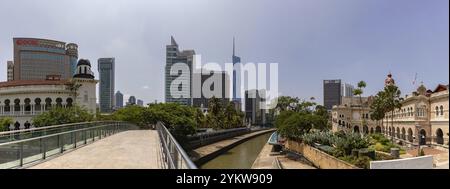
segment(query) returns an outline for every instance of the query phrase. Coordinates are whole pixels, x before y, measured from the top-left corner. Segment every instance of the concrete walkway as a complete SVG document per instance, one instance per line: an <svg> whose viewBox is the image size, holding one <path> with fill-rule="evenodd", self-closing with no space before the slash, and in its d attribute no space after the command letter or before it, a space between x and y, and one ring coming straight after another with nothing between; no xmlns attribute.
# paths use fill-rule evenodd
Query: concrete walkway
<svg viewBox="0 0 450 189"><path fill-rule="evenodd" d="M153 130L133 130L116 134L100 140L88 145L49 160L30 167L32 169L156 169L160 168L158 160L158 151L159 141L157 131Z"/></svg>
<svg viewBox="0 0 450 189"><path fill-rule="evenodd" d="M274 162L277 157L282 167L282 169L316 169L316 168L303 162L300 157L296 157L292 155L287 154L283 154L273 155L271 151L273 146L267 143L266 143L255 161L252 166L252 169L276 169L275 165L274 167Z"/></svg>

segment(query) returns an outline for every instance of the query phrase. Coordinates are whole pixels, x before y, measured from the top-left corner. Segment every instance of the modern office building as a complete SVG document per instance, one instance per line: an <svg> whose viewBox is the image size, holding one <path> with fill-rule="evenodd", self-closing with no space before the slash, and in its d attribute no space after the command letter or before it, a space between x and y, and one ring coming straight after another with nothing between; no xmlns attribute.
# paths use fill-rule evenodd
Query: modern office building
<svg viewBox="0 0 450 189"><path fill-rule="evenodd" d="M13 38L14 54L14 67L13 80L45 80L48 75L57 75L64 79L70 79L75 74L78 57L78 45L71 43L67 44L64 42L46 39L28 38Z"/></svg>
<svg viewBox="0 0 450 189"><path fill-rule="evenodd" d="M237 70L233 69L233 75L232 79L233 83L233 92L232 90L233 97L232 95L233 101L240 101L237 96L237 76L236 71ZM241 58L235 55L235 39L233 36L233 52L232 59L233 67L236 64L241 62Z"/></svg>
<svg viewBox="0 0 450 189"><path fill-rule="evenodd" d="M247 124L262 126L266 124L266 113L267 111L263 108L261 106L265 101L265 99L260 97L265 96L265 90L260 90L252 89L254 90L249 90L245 91L245 119Z"/></svg>
<svg viewBox="0 0 450 189"><path fill-rule="evenodd" d="M137 103L138 106L144 106L144 104L143 100L139 99L138 99L136 103Z"/></svg>
<svg viewBox="0 0 450 189"><path fill-rule="evenodd" d="M202 85L208 86L211 91L219 90L220 95L214 96L216 98L220 99L220 100L224 106L225 105L230 101L229 92L230 94L230 88L229 84L230 82L230 78L226 72L222 71L215 72L214 74L204 70L203 69L202 73L194 73L194 79L197 75L201 78L201 82L199 86L204 86ZM204 112L206 112L209 105L209 102L210 98L207 98L204 94L203 88L197 92L201 93L201 98L193 98L193 106L201 108ZM215 81L219 81L220 79L220 82L212 82ZM220 77L218 78L211 78L213 77ZM210 74L206 74L204 73L209 73Z"/></svg>
<svg viewBox="0 0 450 189"><path fill-rule="evenodd" d="M137 101L136 103L136 97L134 96L130 96L128 100L127 105L136 105Z"/></svg>
<svg viewBox="0 0 450 189"><path fill-rule="evenodd" d="M324 80L323 83L323 93L324 97L323 99L324 103L323 104L326 108L327 110L331 111L331 110L334 105L338 105L341 104L341 80Z"/></svg>
<svg viewBox="0 0 450 189"><path fill-rule="evenodd" d="M124 95L119 91L117 91L114 96L115 96L115 108L117 109L122 108L124 104L123 105L124 101L123 102L124 98Z"/></svg>
<svg viewBox="0 0 450 189"><path fill-rule="evenodd" d="M7 81L12 81L14 78L14 65L13 61L7 61Z"/></svg>
<svg viewBox="0 0 450 189"><path fill-rule="evenodd" d="M341 97L353 97L353 94L354 86L350 84L346 83L342 83L341 93Z"/></svg>
<svg viewBox="0 0 450 189"><path fill-rule="evenodd" d="M101 58L99 59L98 60L98 68L100 84L99 87L99 94L100 112L105 113L112 112L114 106L115 76L114 71L115 73L115 59L113 58Z"/></svg>
<svg viewBox="0 0 450 189"><path fill-rule="evenodd" d="M171 38L171 44L166 46L166 54L165 77L165 102L171 102L180 103L186 105L191 105L192 103L192 69L192 65L193 57L195 54L195 50L188 50L180 51L178 45L172 36ZM181 63L187 65L189 73L182 76L182 71L174 68L173 64ZM175 79L181 82L186 84L186 86L182 86L182 84L177 85L172 83ZM170 89L172 85L172 90Z"/></svg>

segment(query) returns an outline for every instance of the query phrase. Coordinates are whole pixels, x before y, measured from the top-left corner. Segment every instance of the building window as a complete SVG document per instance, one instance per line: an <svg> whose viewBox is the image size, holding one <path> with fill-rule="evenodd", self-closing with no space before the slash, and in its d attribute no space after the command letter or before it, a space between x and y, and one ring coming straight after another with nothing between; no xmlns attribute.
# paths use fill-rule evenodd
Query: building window
<svg viewBox="0 0 450 189"><path fill-rule="evenodd" d="M435 107L436 117L439 116L439 110L438 106Z"/></svg>
<svg viewBox="0 0 450 189"><path fill-rule="evenodd" d="M4 104L4 112L10 112L10 100L8 99L7 98L4 102L5 106Z"/></svg>
<svg viewBox="0 0 450 189"><path fill-rule="evenodd" d="M443 116L444 114L444 110L442 104L440 107L440 115Z"/></svg>

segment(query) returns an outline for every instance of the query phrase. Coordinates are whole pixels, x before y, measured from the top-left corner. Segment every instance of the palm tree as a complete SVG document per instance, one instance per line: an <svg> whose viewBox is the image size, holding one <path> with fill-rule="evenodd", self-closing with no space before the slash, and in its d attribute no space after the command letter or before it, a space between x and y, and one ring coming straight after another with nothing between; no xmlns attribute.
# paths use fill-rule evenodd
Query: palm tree
<svg viewBox="0 0 450 189"><path fill-rule="evenodd" d="M362 96L363 92L363 88L367 87L366 86L366 85L365 81L359 81L357 85L357 88L353 90L353 94L356 96L359 96L360 104L360 115L362 116L361 123L361 127L364 127L365 123L365 118L363 110Z"/></svg>
<svg viewBox="0 0 450 189"><path fill-rule="evenodd" d="M397 86L393 85L388 85L384 88L385 98L385 104L384 104L386 112L390 112L391 114L391 127L394 128L394 120L393 122L394 117L394 113L396 109L401 109L402 105L403 98L400 97L401 93ZM394 135L392 133L391 135L392 140L394 139Z"/></svg>

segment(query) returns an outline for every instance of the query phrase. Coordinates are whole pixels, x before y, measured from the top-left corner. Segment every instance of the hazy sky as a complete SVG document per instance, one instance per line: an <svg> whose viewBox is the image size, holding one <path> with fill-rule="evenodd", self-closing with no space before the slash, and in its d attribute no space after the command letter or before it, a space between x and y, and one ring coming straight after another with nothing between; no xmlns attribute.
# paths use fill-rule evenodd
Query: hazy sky
<svg viewBox="0 0 450 189"><path fill-rule="evenodd" d="M383 81L390 70L404 93L410 93L413 88L412 81L416 72L418 73L418 82L423 81L427 87L433 88L439 83L449 84L449 0L294 0L290 1L276 0L265 1L261 0L162 0L158 1L78 0L0 0L0 80L6 80L6 60L13 60L12 37L27 37L46 38L79 44L79 58L90 59L97 77L97 59L101 57L116 57L116 89L127 95L132 94L146 102L164 99L164 81L165 45L170 43L170 36L173 35L182 49L193 49L202 56L202 62L231 62L232 38L236 36L237 52L243 62L279 62L279 91L284 95L291 95L303 98L316 97L318 103L322 103L322 79L342 79L346 82L354 84L360 80L365 80L367 84L366 94L373 94L383 87Z"/></svg>

